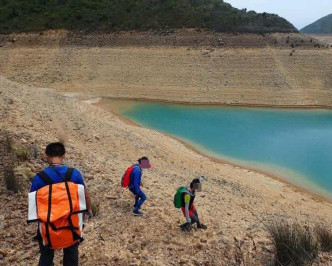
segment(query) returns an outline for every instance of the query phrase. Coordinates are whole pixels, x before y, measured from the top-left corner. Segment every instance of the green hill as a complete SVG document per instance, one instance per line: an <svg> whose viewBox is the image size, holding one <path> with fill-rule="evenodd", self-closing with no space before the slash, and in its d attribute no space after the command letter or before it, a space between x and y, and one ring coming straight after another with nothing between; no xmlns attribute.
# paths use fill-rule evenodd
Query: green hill
<svg viewBox="0 0 332 266"><path fill-rule="evenodd" d="M304 33L323 34L328 34L332 33L332 14L331 14L322 18L307 26L302 29L301 30L300 32Z"/></svg>
<svg viewBox="0 0 332 266"><path fill-rule="evenodd" d="M0 33L4 33L28 31L39 31L49 29L60 29L77 30L100 31L106 32L124 30L137 30L158 29L167 27L172 28L208 28L216 31L225 32L297 32L296 28L286 20L274 14L249 12L245 9L241 10L232 7L231 5L220 0L34 0L30 1L24 0L0 0Z"/></svg>

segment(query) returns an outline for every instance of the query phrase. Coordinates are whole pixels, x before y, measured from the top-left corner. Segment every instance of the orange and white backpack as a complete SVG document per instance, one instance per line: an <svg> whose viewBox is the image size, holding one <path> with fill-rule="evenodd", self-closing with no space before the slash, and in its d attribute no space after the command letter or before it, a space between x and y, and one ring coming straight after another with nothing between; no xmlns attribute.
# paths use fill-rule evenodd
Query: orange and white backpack
<svg viewBox="0 0 332 266"><path fill-rule="evenodd" d="M39 223L38 230L41 236L44 245L52 249L59 249L66 248L74 244L83 240L83 212L86 212L86 205L84 189L85 189L83 185L70 182L71 176L73 172L74 168L68 168L68 169L63 182L54 184L50 177L44 172L37 173L39 176L47 185L29 194L28 223L38 221Z"/></svg>

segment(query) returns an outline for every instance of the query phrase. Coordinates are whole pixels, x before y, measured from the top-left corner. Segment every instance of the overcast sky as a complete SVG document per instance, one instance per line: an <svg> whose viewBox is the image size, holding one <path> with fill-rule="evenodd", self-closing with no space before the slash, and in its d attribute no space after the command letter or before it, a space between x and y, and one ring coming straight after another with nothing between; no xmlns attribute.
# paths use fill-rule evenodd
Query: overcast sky
<svg viewBox="0 0 332 266"><path fill-rule="evenodd" d="M296 27L299 29L301 29L324 16L332 13L332 0L224 0L224 2L228 2L233 6L240 9L245 8L249 11L249 10L253 10L260 13L263 12L273 13L285 18L289 21Z"/></svg>

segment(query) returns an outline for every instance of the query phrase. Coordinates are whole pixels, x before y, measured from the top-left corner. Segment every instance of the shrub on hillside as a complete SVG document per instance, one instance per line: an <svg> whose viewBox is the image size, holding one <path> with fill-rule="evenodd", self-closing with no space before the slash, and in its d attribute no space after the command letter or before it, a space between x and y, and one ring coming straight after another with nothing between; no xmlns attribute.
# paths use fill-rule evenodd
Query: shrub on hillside
<svg viewBox="0 0 332 266"><path fill-rule="evenodd" d="M30 151L30 155L31 153L32 158L37 159L39 155L39 151L37 146L36 145L32 145Z"/></svg>
<svg viewBox="0 0 332 266"><path fill-rule="evenodd" d="M19 190L19 183L15 175L14 169L14 165L6 165L4 168L4 178L6 186L7 189L12 191L15 193L17 193Z"/></svg>
<svg viewBox="0 0 332 266"><path fill-rule="evenodd" d="M25 147L20 147L15 150L15 154L18 159L22 161L24 161L28 160L29 156L29 152L27 148Z"/></svg>
<svg viewBox="0 0 332 266"><path fill-rule="evenodd" d="M317 226L315 229L315 234L316 232L318 242L320 246L320 249L325 252L331 252L332 250L332 231L329 230L325 227L321 226Z"/></svg>
<svg viewBox="0 0 332 266"><path fill-rule="evenodd" d="M12 152L13 148L13 142L11 137L8 132L6 133L5 134L5 147L7 152L10 153Z"/></svg>
<svg viewBox="0 0 332 266"><path fill-rule="evenodd" d="M100 206L98 202L92 202L91 205L93 216L98 216L100 211Z"/></svg>
<svg viewBox="0 0 332 266"><path fill-rule="evenodd" d="M286 221L278 221L270 224L267 228L270 235L271 236L275 251L275 255L274 259L276 265L306 265L310 264L317 258L318 254L318 244L314 237L313 231L308 227L304 227L296 223L290 223Z"/></svg>

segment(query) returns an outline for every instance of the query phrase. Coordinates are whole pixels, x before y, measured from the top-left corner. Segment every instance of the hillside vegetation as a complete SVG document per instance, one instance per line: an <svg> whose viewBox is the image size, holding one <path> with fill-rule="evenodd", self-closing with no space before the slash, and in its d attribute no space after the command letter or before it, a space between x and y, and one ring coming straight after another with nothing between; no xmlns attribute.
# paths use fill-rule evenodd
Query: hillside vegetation
<svg viewBox="0 0 332 266"><path fill-rule="evenodd" d="M168 27L171 28L207 28L222 32L297 32L296 28L286 20L277 15L265 13L260 14L253 11L239 10L220 0L102 0L37 0L33 1L17 0L0 0L0 33L5 33L29 31L39 31L49 29L58 29L100 31L136 30L157 29Z"/></svg>
<svg viewBox="0 0 332 266"><path fill-rule="evenodd" d="M303 33L322 34L328 34L332 33L332 14L329 15L324 17L305 27L300 31Z"/></svg>

